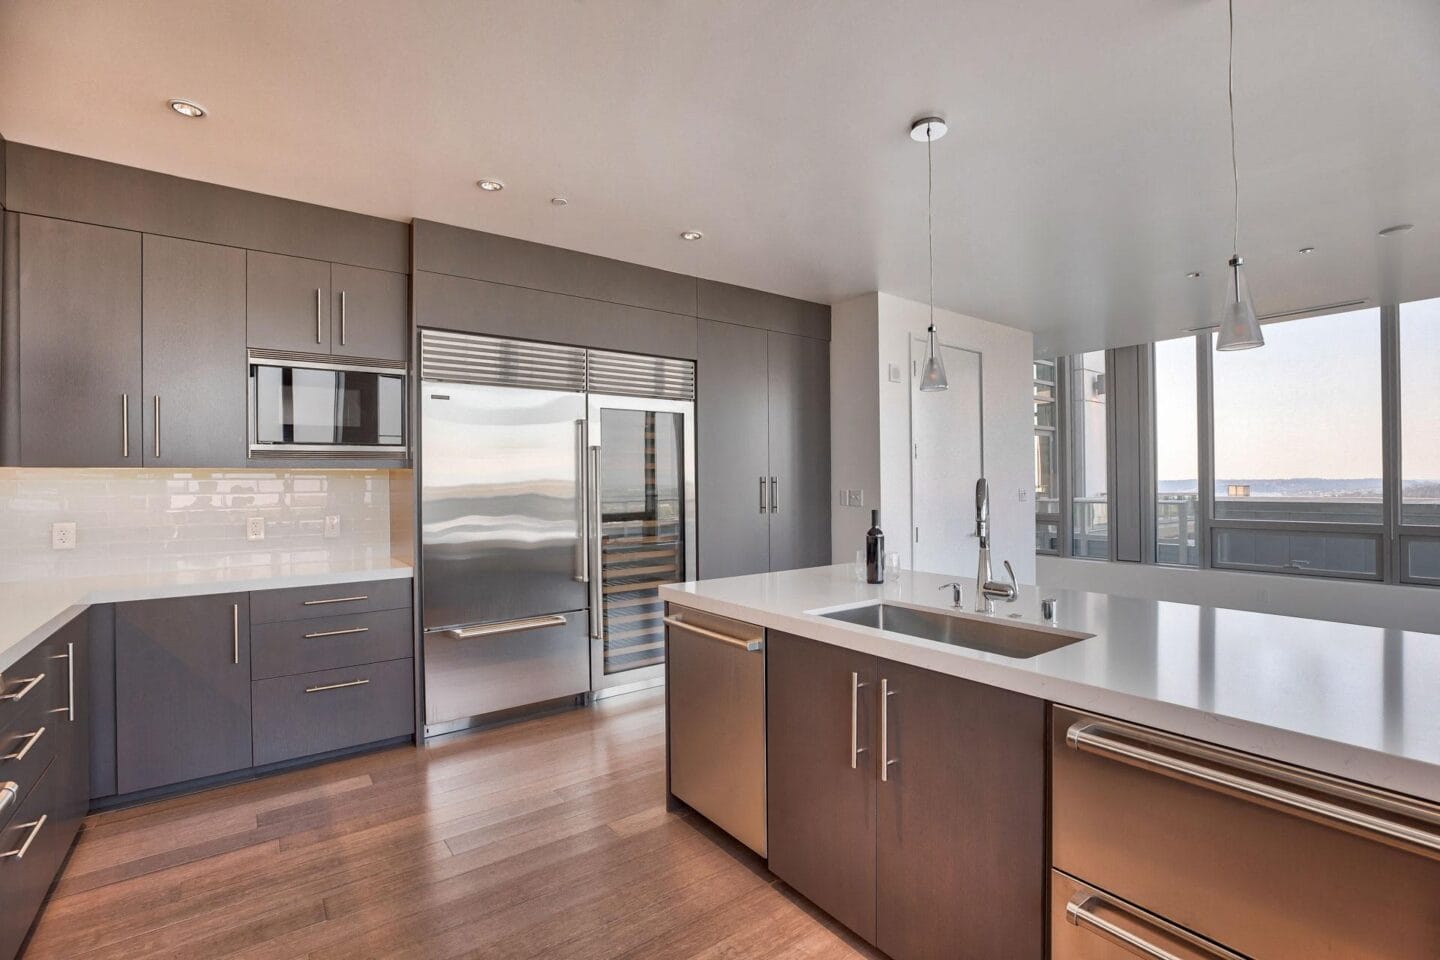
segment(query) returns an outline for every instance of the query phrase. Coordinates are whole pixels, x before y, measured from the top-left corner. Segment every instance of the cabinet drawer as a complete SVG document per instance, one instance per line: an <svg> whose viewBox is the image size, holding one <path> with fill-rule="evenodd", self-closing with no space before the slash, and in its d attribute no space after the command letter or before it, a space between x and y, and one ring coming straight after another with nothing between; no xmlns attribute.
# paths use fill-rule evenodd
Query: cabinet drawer
<svg viewBox="0 0 1440 960"><path fill-rule="evenodd" d="M63 709L68 703L69 664L65 658L66 646L52 639L41 645L0 676L0 717L0 731L8 731L17 726L45 723L44 717L53 711ZM0 749L1 755L9 750Z"/></svg>
<svg viewBox="0 0 1440 960"><path fill-rule="evenodd" d="M57 814L59 782L56 765L52 764L0 832L0 855L11 854L0 859L0 936L0 957L9 958L15 956L38 912L68 850L76 826Z"/></svg>
<svg viewBox="0 0 1440 960"><path fill-rule="evenodd" d="M413 626L411 609L403 608L371 613L259 624L252 626L252 677L256 680L411 657L413 651Z"/></svg>
<svg viewBox="0 0 1440 960"><path fill-rule="evenodd" d="M1245 955L1276 960L1429 960L1440 955L1440 807L1244 754L1058 707L1052 711L1052 866L1088 884Z"/></svg>
<svg viewBox="0 0 1440 960"><path fill-rule="evenodd" d="M254 762L258 766L411 734L414 728L414 689L413 660L406 659L255 681L253 685Z"/></svg>
<svg viewBox="0 0 1440 960"><path fill-rule="evenodd" d="M66 731L58 726L57 718L44 714L26 716L25 721L17 724L0 734L0 782L13 782L17 785L15 802L23 803L57 753L57 747Z"/></svg>
<svg viewBox="0 0 1440 960"><path fill-rule="evenodd" d="M1089 887L1058 871L1052 871L1050 912L1051 960L1133 960L1135 956L1158 958L1172 957L1178 960L1247 960L1245 958L1154 915Z"/></svg>
<svg viewBox="0 0 1440 960"><path fill-rule="evenodd" d="M379 610L407 608L411 606L411 579L401 578L353 583L259 591L250 594L250 615L252 624L292 620L333 617L342 614L364 613Z"/></svg>

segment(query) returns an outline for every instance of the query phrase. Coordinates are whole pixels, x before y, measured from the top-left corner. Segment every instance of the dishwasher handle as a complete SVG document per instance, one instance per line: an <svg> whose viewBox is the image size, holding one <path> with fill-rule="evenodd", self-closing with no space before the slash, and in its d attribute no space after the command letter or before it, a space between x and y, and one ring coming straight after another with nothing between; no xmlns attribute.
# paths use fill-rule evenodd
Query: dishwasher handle
<svg viewBox="0 0 1440 960"><path fill-rule="evenodd" d="M753 639L749 640L735 637L688 622L676 616L667 616L662 619L666 625L709 638L748 652L756 652L764 649L764 639Z"/></svg>
<svg viewBox="0 0 1440 960"><path fill-rule="evenodd" d="M1216 944L1206 941L1171 923L1149 915L1140 916L1125 905L1093 890L1082 888L1068 901L1065 911L1065 919L1075 927L1086 928L1131 953L1152 960L1246 960L1242 956ZM1118 914L1119 918L1111 919L1096 912L1101 909ZM1158 938L1150 929L1161 934Z"/></svg>

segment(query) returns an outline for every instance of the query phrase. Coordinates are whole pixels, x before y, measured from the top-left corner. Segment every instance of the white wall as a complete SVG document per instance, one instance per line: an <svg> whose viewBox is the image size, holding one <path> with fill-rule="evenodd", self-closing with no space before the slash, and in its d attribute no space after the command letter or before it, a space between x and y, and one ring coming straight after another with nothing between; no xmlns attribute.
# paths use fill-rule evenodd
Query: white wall
<svg viewBox="0 0 1440 960"><path fill-rule="evenodd" d="M891 550L900 550L909 566L911 519L910 489L911 337L924 335L930 314L927 305L883 293L865 295L832 307L831 376L832 406L832 558L838 563L852 560L868 525L870 508L878 503ZM937 308L935 317L938 334L945 342L980 353L983 359L984 459L991 488L992 552L997 570L1001 560L1010 560L1021 582L1034 582L1032 378L1032 338L1031 333ZM839 506L840 489L865 489L864 508ZM973 569L933 571L973 578ZM892 363L900 373L899 382L890 382L889 369ZM956 480L973 491L974 477Z"/></svg>
<svg viewBox="0 0 1440 960"><path fill-rule="evenodd" d="M1440 621L1440 592L1432 588L1218 570L1200 570L1151 565L1039 556L1037 560L1037 582L1044 587L1071 589L1147 599L1157 599L1341 622L1354 622L1395 629L1435 632Z"/></svg>

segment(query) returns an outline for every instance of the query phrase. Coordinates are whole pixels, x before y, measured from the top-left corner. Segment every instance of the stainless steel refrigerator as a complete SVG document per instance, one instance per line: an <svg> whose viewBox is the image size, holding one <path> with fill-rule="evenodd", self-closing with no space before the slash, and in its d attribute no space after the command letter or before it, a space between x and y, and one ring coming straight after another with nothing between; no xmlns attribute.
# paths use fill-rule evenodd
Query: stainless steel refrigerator
<svg viewBox="0 0 1440 960"><path fill-rule="evenodd" d="M692 576L695 560L693 364L680 361L424 329L420 383L421 579L427 736L457 729L498 712L592 692L600 696L658 682L663 676L663 609L657 587Z"/></svg>

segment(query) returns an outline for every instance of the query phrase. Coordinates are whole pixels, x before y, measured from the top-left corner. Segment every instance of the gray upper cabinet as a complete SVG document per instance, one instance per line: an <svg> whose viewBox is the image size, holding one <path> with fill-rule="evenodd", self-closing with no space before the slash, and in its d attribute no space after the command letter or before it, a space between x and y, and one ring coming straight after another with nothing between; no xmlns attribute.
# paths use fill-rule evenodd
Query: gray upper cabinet
<svg viewBox="0 0 1440 960"><path fill-rule="evenodd" d="M331 349L331 263L248 250L246 278L246 342L251 347L314 353L329 353Z"/></svg>
<svg viewBox="0 0 1440 960"><path fill-rule="evenodd" d="M768 571L770 562L768 496L769 462L768 458L767 333L763 329L701 320L698 332L697 396L698 558L700 578L719 578Z"/></svg>
<svg viewBox="0 0 1440 960"><path fill-rule="evenodd" d="M140 466L142 462L140 427L141 397L141 235L130 231L26 215L20 217L18 294L21 306L19 352L20 464L27 466Z"/></svg>
<svg viewBox="0 0 1440 960"><path fill-rule="evenodd" d="M830 481L829 368L828 342L770 331L768 337L769 451L771 487L769 542L771 570L784 570L829 564L831 558L829 485Z"/></svg>
<svg viewBox="0 0 1440 960"><path fill-rule="evenodd" d="M116 769L118 793L129 793L247 768L252 764L250 641L247 595L243 593L119 603L115 608Z"/></svg>
<svg viewBox="0 0 1440 960"><path fill-rule="evenodd" d="M143 242L143 461L146 466L221 467L246 465L246 401L247 381L245 361L246 251L201 242L146 235Z"/></svg>
<svg viewBox="0 0 1440 960"><path fill-rule="evenodd" d="M706 579L822 565L830 562L829 366L827 341L775 332L748 325L700 320L697 347L697 454L699 473L699 574Z"/></svg>
<svg viewBox="0 0 1440 960"><path fill-rule="evenodd" d="M402 274L342 264L331 264L332 308L331 353L338 356L406 361L408 354L409 329L408 318L408 277Z"/></svg>

